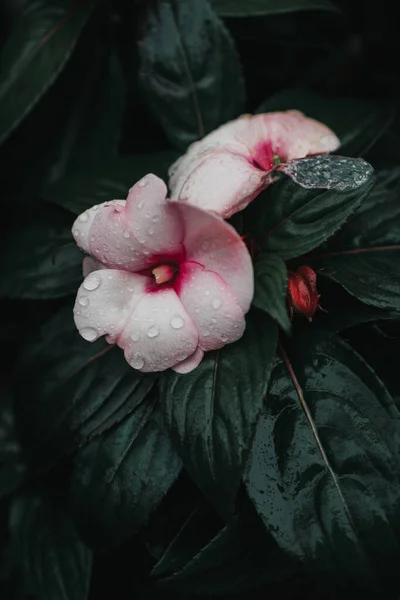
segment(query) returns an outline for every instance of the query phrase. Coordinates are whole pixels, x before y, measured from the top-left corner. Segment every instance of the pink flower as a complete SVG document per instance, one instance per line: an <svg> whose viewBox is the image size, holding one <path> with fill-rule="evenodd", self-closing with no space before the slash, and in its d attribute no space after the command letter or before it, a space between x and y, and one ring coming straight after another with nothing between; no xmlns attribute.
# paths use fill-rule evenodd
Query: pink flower
<svg viewBox="0 0 400 600"><path fill-rule="evenodd" d="M79 216L73 226L73 233L80 248L89 255L84 261L84 274L86 278L78 291L74 312L76 326L84 339L92 341L105 334L108 342L124 348L125 358L132 367L144 372L159 371L171 368L180 373L187 373L199 364L205 351L217 349L240 338L245 328L244 314L248 311L253 294L253 270L250 256L245 245L234 229L219 217L187 204L171 203L166 199L167 189L163 181L150 173L132 187L126 201L116 200L93 207Z"/></svg>
<svg viewBox="0 0 400 600"><path fill-rule="evenodd" d="M254 115L245 115L236 120L222 126L198 142L191 145L186 153L175 162L170 169L170 179L171 199L196 205L204 209L214 211L226 218L243 209L265 188L273 181L272 170L276 161L285 162L319 153L326 153L336 150L340 144L339 140L329 128L295 110L285 112Z"/></svg>

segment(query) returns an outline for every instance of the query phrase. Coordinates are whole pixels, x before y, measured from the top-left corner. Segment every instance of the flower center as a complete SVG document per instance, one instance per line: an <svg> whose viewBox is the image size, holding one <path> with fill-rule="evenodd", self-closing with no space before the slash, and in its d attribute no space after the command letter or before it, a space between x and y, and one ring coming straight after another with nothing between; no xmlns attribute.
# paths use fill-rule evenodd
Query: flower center
<svg viewBox="0 0 400 600"><path fill-rule="evenodd" d="M176 265L165 264L167 265L160 265L152 269L152 273L155 279L156 284L160 285L168 282L172 280L175 276L178 270Z"/></svg>
<svg viewBox="0 0 400 600"><path fill-rule="evenodd" d="M281 163L281 157L274 151L270 142L261 142L256 146L252 155L251 162L255 167L263 171L269 171L277 164Z"/></svg>

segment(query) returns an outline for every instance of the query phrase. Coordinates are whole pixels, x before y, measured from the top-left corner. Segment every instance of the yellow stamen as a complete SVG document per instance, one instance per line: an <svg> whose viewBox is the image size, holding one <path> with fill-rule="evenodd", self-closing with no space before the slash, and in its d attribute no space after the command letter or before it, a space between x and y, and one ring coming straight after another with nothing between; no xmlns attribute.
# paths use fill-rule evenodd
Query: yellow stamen
<svg viewBox="0 0 400 600"><path fill-rule="evenodd" d="M173 278L174 274L174 269L169 265L164 265L156 267L151 271L154 276L157 284L161 284L165 283L169 281Z"/></svg>

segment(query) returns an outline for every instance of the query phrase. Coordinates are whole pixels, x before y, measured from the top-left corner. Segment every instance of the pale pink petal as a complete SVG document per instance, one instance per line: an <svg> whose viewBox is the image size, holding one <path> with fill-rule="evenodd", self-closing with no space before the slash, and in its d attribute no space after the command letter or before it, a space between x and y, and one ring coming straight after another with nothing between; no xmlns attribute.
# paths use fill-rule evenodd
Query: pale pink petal
<svg viewBox="0 0 400 600"><path fill-rule="evenodd" d="M149 174L133 186L129 193L127 201L119 200L104 203L88 210L77 218L72 228L73 234L79 247L94 258L110 268L123 268L133 271L139 271L153 265L155 255L161 254L174 258L182 255L182 227L178 215L171 212L166 201L166 187L163 181L154 175Z"/></svg>
<svg viewBox="0 0 400 600"><path fill-rule="evenodd" d="M123 332L118 343L124 350L126 359L132 367L144 372L162 371L178 364L194 353L198 344L198 333L193 322L173 288L167 288L163 290L147 293L135 307Z"/></svg>
<svg viewBox="0 0 400 600"><path fill-rule="evenodd" d="M171 368L176 372L180 374L185 374L190 372L196 368L200 363L204 355L204 351L198 347L193 354L186 359Z"/></svg>
<svg viewBox="0 0 400 600"><path fill-rule="evenodd" d="M144 276L123 271L105 269L94 271L89 274L79 288L74 309L74 317L75 323L82 337L88 341L95 341L99 336L108 335L107 341L111 343L116 341L124 328L135 306L143 296L148 279Z"/></svg>
<svg viewBox="0 0 400 600"><path fill-rule="evenodd" d="M214 211L226 218L243 209L265 188L269 181L268 174L257 168L245 157L220 150L195 157L191 162L190 168L186 172L182 169L177 180L176 189L172 188L171 198L177 200L199 206L204 209Z"/></svg>
<svg viewBox="0 0 400 600"><path fill-rule="evenodd" d="M162 254L166 259L170 254L172 258L182 254L182 244L183 230L180 218L175 211L171 211L167 201L167 188L163 180L152 174L148 174L130 189L126 206L126 214L129 220L131 230L136 238L143 246L143 251L155 255Z"/></svg>
<svg viewBox="0 0 400 600"><path fill-rule="evenodd" d="M174 203L173 205L181 214L185 230L184 243L187 261L193 261L218 274L224 282L228 284L235 297L244 314L248 311L253 296L254 286L252 261L246 246L234 228L220 217L212 213L204 211L194 206L184 203Z"/></svg>
<svg viewBox="0 0 400 600"><path fill-rule="evenodd" d="M282 161L286 161L296 158L301 158L313 154L331 152L337 149L340 145L340 141L332 131L325 125L313 119L307 117L297 110L293 110L282 113L271 113L254 117L254 125L256 129L260 134L258 141L270 140L273 152L278 155Z"/></svg>
<svg viewBox="0 0 400 600"><path fill-rule="evenodd" d="M179 291L179 296L185 308L190 315L198 331L199 339L198 343L200 348L205 351L216 349L239 339L242 335L245 327L245 323L243 311L237 302L234 294L228 285L215 273L207 270L195 263L186 263L180 267L183 281Z"/></svg>

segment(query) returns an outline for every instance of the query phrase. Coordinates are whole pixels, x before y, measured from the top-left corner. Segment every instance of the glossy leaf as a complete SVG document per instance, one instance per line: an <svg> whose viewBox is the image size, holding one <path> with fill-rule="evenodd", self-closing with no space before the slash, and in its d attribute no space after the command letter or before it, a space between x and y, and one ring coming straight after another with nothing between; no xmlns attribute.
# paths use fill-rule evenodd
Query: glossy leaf
<svg viewBox="0 0 400 600"><path fill-rule="evenodd" d="M179 474L181 467L181 462L173 449L163 424L157 396L153 394L135 408L132 413L120 423L79 451L76 458L71 481L71 504L80 533L87 544L92 548L103 549L118 545L133 534L147 519L160 502Z"/></svg>
<svg viewBox="0 0 400 600"><path fill-rule="evenodd" d="M47 201L54 203L69 209L77 215L96 204L114 199L125 199L130 188L141 178L148 173L153 173L166 180L168 168L177 156L175 152L166 151L152 154L111 158L90 162L79 168L77 166L63 177L51 184L44 186L43 195Z"/></svg>
<svg viewBox="0 0 400 600"><path fill-rule="evenodd" d="M375 186L371 194L363 203L355 215L316 258L321 269L321 273L330 277L341 284L352 294L365 303L384 309L400 311L400 206L399 202L400 186L400 168L380 172Z"/></svg>
<svg viewBox="0 0 400 600"><path fill-rule="evenodd" d="M40 205L35 207L34 213L27 213L21 217L16 228L10 227L3 236L0 243L0 251L7 259L4 264L0 281L0 293L1 297L16 298L41 299L58 298L75 292L82 279L82 255L72 239L71 230L73 215L57 207L49 205Z"/></svg>
<svg viewBox="0 0 400 600"><path fill-rule="evenodd" d="M277 180L272 184L251 203L244 214L249 231L255 237L257 245L264 251L278 254L282 259L287 260L304 254L318 246L339 229L364 200L371 190L374 180L372 168L361 159L344 159L346 173L349 169L349 161L352 162L352 187L346 185L346 189L341 189L340 176L340 168L336 174L336 179L327 183L331 189L308 189L296 184L291 178L281 174L277 174ZM313 176L309 175L310 170L318 171L320 167L318 158L305 160L307 174L301 180L313 180ZM297 170L302 161L296 161ZM327 174L332 175L333 170L329 170ZM331 157L331 161L341 160ZM314 166L309 165L313 160Z"/></svg>
<svg viewBox="0 0 400 600"><path fill-rule="evenodd" d="M70 518L50 502L45 502L40 497L22 496L13 504L11 516L11 532L16 545L19 560L28 589L34 596L43 600L54 600L59 598L65 600L88 600L92 561L92 553L82 542L78 536Z"/></svg>
<svg viewBox="0 0 400 600"><path fill-rule="evenodd" d="M294 346L274 370L262 417L259 421L245 480L249 495L266 526L286 553L299 559L317 576L323 575L327 585L355 583L362 589L376 592L396 566L400 555L399 537L400 529L400 490L399 481L400 415L384 386L360 356L334 336L320 336L313 339L310 335Z"/></svg>
<svg viewBox="0 0 400 600"><path fill-rule="evenodd" d="M215 595L236 593L276 582L291 576L295 571L295 563L285 559L273 539L268 536L254 515L240 514L231 523L227 525L207 544L195 551L194 542L202 538L199 529L202 525L201 513L194 512L173 540L152 572L153 577L158 577L157 583L164 588L190 593L194 588L198 593Z"/></svg>
<svg viewBox="0 0 400 600"><path fill-rule="evenodd" d="M126 362L119 348L107 345L102 339L92 344L82 339L75 328L71 307L66 307L54 316L42 327L19 363L15 379L15 407L17 420L21 433L21 441L27 453L31 469L36 470L45 468L120 421L141 404L154 384L154 377L134 370Z"/></svg>
<svg viewBox="0 0 400 600"><path fill-rule="evenodd" d="M3 50L0 77L0 142L4 140L20 123L58 76L72 52L82 29L89 17L94 4L94 0L83 0L79 2L72 0L32 0L27 3L23 13L11 33Z"/></svg>
<svg viewBox="0 0 400 600"><path fill-rule="evenodd" d="M12 402L11 397L2 390L2 396L0 406L0 500L20 486L24 480L25 474L25 466L21 454L21 450L15 425L15 420L12 408Z"/></svg>
<svg viewBox="0 0 400 600"><path fill-rule="evenodd" d="M232 513L237 492L268 382L276 347L277 327L269 317L260 312L248 317L245 334L238 342L225 346L219 351L207 353L201 364L190 374L180 375L170 371L162 380L162 401L167 425L172 441L189 473L206 497L212 501L219 512L225 515Z"/></svg>
<svg viewBox="0 0 400 600"><path fill-rule="evenodd" d="M394 103L373 101L358 98L336 97L331 97L318 94L305 89L297 88L282 91L274 95L259 106L257 113L296 109L330 127L339 138L341 142L341 146L337 152L344 156L364 156L379 140L389 129L393 123L396 112L396 107Z"/></svg>
<svg viewBox="0 0 400 600"><path fill-rule="evenodd" d="M188 145L227 121L240 115L244 107L244 86L240 63L231 37L206 0L157 0L148 10L139 47L141 56L140 79L142 87L155 116L159 121L171 143L179 149L185 149Z"/></svg>
<svg viewBox="0 0 400 600"><path fill-rule="evenodd" d="M320 10L336 11L339 9L329 0L237 0L212 0L212 4L216 10L221 16L228 17L264 16L295 12L299 11Z"/></svg>
<svg viewBox="0 0 400 600"><path fill-rule="evenodd" d="M104 42L100 44L95 37L86 53L82 52L83 57L74 72L80 73L79 92L69 104L69 113L62 140L53 157L53 163L42 186L44 197L48 196L51 202L52 187L62 190L70 173L79 173L81 177L97 161L102 164L98 171L111 172L107 158L114 164L119 144L126 101L126 90L121 65L115 53ZM50 194L46 193L50 186ZM67 189L64 195L69 194ZM79 189L76 193L79 197Z"/></svg>
<svg viewBox="0 0 400 600"><path fill-rule="evenodd" d="M290 322L288 314L286 298L287 298L287 270L284 262L278 255L274 254L261 253L257 258L254 265L255 273L255 291L253 301L253 305L271 315L286 332L290 331Z"/></svg>

